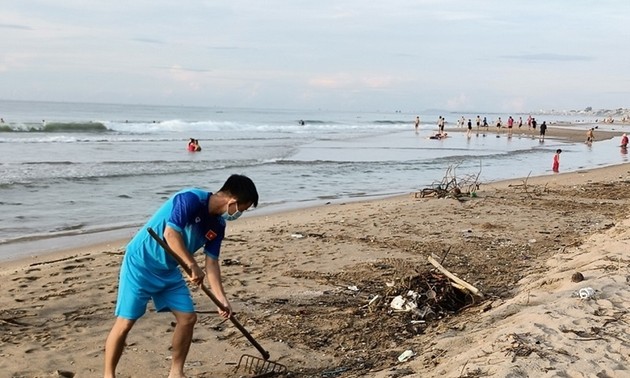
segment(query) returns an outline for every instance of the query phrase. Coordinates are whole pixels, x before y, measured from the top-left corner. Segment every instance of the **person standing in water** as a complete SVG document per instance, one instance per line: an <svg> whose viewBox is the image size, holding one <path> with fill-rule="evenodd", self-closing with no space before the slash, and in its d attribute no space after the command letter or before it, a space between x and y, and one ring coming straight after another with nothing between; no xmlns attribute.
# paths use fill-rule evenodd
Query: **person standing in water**
<svg viewBox="0 0 630 378"><path fill-rule="evenodd" d="M508 129L508 136L511 137L512 135L512 130L514 122L514 120L512 116L509 116L507 123Z"/></svg>
<svg viewBox="0 0 630 378"><path fill-rule="evenodd" d="M587 144L591 144L594 140L594 128L590 128L587 132L587 137L586 142Z"/></svg>
<svg viewBox="0 0 630 378"><path fill-rule="evenodd" d="M544 122L540 125L539 136L539 141L544 142L545 138L545 134L547 129L546 121L542 121Z"/></svg>
<svg viewBox="0 0 630 378"><path fill-rule="evenodd" d="M555 154L553 158L553 163L552 168L553 172L559 173L560 155L562 151L561 149L557 149Z"/></svg>

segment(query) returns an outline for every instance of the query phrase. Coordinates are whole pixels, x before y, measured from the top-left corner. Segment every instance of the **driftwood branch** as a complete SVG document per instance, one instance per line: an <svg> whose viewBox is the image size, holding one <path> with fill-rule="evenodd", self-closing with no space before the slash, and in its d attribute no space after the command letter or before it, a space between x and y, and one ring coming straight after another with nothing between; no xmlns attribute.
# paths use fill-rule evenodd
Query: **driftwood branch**
<svg viewBox="0 0 630 378"><path fill-rule="evenodd" d="M530 171L526 178L522 180L522 184L512 184L508 187L513 187L521 190L531 199L533 194L540 196L545 193L549 192L548 186L548 182L542 188L537 185L529 185L528 182L529 177L530 179L531 171ZM531 186L531 191L529 190Z"/></svg>
<svg viewBox="0 0 630 378"><path fill-rule="evenodd" d="M424 188L414 194L414 198L429 196L435 196L439 198L451 197L462 201L464 197L472 197L476 196L476 192L479 188L480 184L478 180L481 172L481 162L478 174L465 175L463 178L458 178L455 172L459 164L449 166L446 171L442 179L439 183L433 183L430 187Z"/></svg>
<svg viewBox="0 0 630 378"><path fill-rule="evenodd" d="M476 288L470 284L454 275L454 274L445 269L442 265L430 256L429 255L428 260L432 265L456 284L459 285L456 287L460 288L463 287L472 294L478 297L483 298L483 294Z"/></svg>

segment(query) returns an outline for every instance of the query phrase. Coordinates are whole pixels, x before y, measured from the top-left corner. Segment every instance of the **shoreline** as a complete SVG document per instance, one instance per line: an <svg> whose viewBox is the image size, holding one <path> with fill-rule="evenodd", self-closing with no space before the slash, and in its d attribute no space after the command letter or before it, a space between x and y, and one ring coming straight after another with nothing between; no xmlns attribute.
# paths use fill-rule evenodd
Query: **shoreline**
<svg viewBox="0 0 630 378"><path fill-rule="evenodd" d="M51 253L65 249L91 245L96 242L118 239L130 238L139 225L143 224L145 219L130 219L122 229L122 224L114 225L98 225L100 220L96 219L92 222L85 222L93 229L74 227L66 231L61 231L57 233L47 233L43 230L30 234L25 234L11 237L9 242L0 244L0 263L7 261L40 254L44 252ZM265 207L256 211L259 215L265 213L269 214L282 212L287 209L300 208L309 208L322 205L326 202L335 203L371 200L377 196L366 196L350 198L341 198L328 201L321 198L306 202L290 202L282 204L274 204L268 208ZM559 141L571 141L575 143L583 143L586 131L563 125L559 127L549 127L548 132L549 144L553 144ZM601 141L616 137L620 133L615 131L596 131L596 139ZM611 143L604 142L606 149L594 149L600 151L598 157L603 156L602 163L617 164L606 152ZM514 138L528 137L537 138L533 131L528 135L528 131L524 129L520 135L515 129ZM447 132L458 133L458 139L465 132L465 128L447 128ZM489 180L501 176L501 172L496 170L493 173L491 165ZM397 138L413 138L412 134L406 132L398 133ZM398 194L385 194L385 196L403 195L410 189L397 191ZM487 132L490 136L496 133L496 128L489 127ZM426 183L423 182L417 182L412 188ZM500 131L504 136L508 129L504 128ZM528 172L519 171L518 175L524 175ZM573 165L572 169L582 169ZM96 232L96 228L107 231L100 231ZM407 182L412 183L417 180L410 180ZM431 175L439 176L439 172ZM29 226L32 231L34 226ZM430 132L428 129L422 132ZM388 191L392 193L396 191Z"/></svg>
<svg viewBox="0 0 630 378"><path fill-rule="evenodd" d="M119 241L131 238L137 229L137 225L123 228L111 229L103 231L78 233L70 235L53 236L49 237L43 236L28 240L5 243L0 245L0 263L4 264L17 259L30 258L44 254L58 253L70 249L74 249L83 247L88 248L93 244L106 243L115 240ZM564 124L560 125L550 125L547 131L547 138L568 141L576 143L584 142L586 135L586 130L575 127L584 127L584 124ZM254 216L264 216L296 210L313 208L330 204L369 201L374 200L374 197L358 197L353 199L346 198L324 201L305 205L297 203L287 204L268 210L262 210L260 215ZM613 130L596 130L596 140L608 140L619 136L624 132ZM530 136L534 139L538 137L538 130L529 131L523 128L522 133L518 135L518 128L515 128L514 136ZM466 133L466 128L447 127L446 132ZM397 194L375 196L376 199L402 196L406 194L402 192ZM491 126L484 131L491 135L496 134L496 128ZM505 135L508 129L503 127L500 134ZM598 125L588 123L587 127ZM549 174L541 177L553 176ZM96 239L95 243L89 239ZM619 164L615 162L611 166ZM582 169L573 172L584 171ZM593 169L602 168L599 166ZM143 224L144 220L139 223Z"/></svg>
<svg viewBox="0 0 630 378"><path fill-rule="evenodd" d="M139 227L131 227L108 231L39 239L32 241L10 243L5 245L0 245L0 257L4 248L23 247L25 243L41 247L37 249L29 248L29 252L9 257L0 258L0 266L13 265L19 265L21 261L31 260L39 263L48 257L57 258L62 258L85 249L92 251L104 247L118 246L123 249L137 231ZM568 172L554 173L511 179L507 179L481 183L482 187L505 188L511 185L520 185L526 180L531 186L543 183L554 185L562 185L562 181L569 180L579 185L594 180L610 171L615 171L620 167L626 165L630 166L630 162L625 163L619 163L603 167L595 167ZM376 196L376 198L359 198L330 200L323 204L316 204L297 207L287 207L240 219L245 219L255 221L269 217L276 217L298 213L320 208L324 208L330 205L343 205L349 203L365 203L400 199L408 196L411 192L384 196ZM591 179L587 174L595 170L595 178ZM615 137L614 133L607 133L608 138ZM570 133L574 139L577 133ZM94 237L99 241L89 241ZM64 239L69 241L64 243Z"/></svg>

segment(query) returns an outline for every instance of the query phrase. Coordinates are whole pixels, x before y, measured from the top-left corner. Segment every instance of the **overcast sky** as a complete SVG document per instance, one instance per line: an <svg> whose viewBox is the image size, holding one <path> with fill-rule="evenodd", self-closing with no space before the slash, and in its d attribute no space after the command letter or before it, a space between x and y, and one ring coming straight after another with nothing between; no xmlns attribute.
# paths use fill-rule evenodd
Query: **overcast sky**
<svg viewBox="0 0 630 378"><path fill-rule="evenodd" d="M417 111L428 109L504 111L630 107L630 0L495 0L491 1L409 0L284 0L206 0L38 0L2 0L0 7L0 99L148 104L346 110Z"/></svg>

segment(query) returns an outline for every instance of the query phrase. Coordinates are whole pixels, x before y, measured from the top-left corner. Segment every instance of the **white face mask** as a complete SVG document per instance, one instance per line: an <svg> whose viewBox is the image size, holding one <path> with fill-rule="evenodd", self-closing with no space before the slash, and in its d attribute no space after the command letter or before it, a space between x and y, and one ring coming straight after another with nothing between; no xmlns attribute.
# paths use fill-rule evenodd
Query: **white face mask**
<svg viewBox="0 0 630 378"><path fill-rule="evenodd" d="M242 214L243 213L238 210L238 206L237 204L237 209L234 214L229 214L229 208L230 204L228 204L228 208L226 210L221 216L224 220L229 221L233 221L239 218Z"/></svg>
<svg viewBox="0 0 630 378"><path fill-rule="evenodd" d="M229 221L233 221L239 218L242 214L243 213L237 210L234 214L230 215L228 211L225 212L221 215L224 220Z"/></svg>

